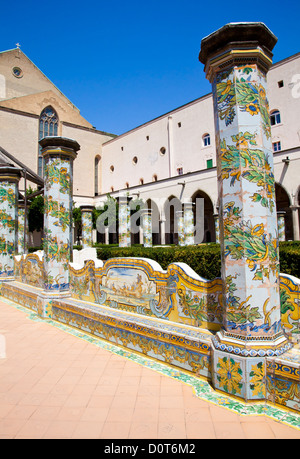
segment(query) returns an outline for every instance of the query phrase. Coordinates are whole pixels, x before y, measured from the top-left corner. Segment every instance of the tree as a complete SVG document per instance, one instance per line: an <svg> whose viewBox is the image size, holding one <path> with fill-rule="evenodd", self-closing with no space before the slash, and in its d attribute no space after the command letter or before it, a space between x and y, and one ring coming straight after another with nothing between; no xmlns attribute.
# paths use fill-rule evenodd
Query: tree
<svg viewBox="0 0 300 459"><path fill-rule="evenodd" d="M119 206L117 200L108 194L106 200L100 208L95 208L93 211L93 227L98 229L99 232L103 232L103 228L108 226L112 230L116 230L118 223L118 210Z"/></svg>
<svg viewBox="0 0 300 459"><path fill-rule="evenodd" d="M33 197L28 207L28 228L30 232L36 231L38 232L42 230L43 229L44 221L44 199L42 195L38 195L38 196Z"/></svg>

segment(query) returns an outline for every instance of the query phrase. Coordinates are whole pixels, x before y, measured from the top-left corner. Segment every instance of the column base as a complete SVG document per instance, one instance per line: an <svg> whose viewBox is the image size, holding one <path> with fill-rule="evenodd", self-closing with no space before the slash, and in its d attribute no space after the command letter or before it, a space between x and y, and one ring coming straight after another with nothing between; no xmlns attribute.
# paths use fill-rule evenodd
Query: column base
<svg viewBox="0 0 300 459"><path fill-rule="evenodd" d="M267 337L262 338L258 336L250 337L249 336L245 337L221 330L212 338L213 345L216 350L222 351L243 357L263 357L278 356L290 349L293 345L284 334L282 331L269 338Z"/></svg>
<svg viewBox="0 0 300 459"><path fill-rule="evenodd" d="M14 275L10 276L11 275L8 275L4 277L0 276L0 283L3 282L5 282L14 281L15 279Z"/></svg>
<svg viewBox="0 0 300 459"><path fill-rule="evenodd" d="M58 292L51 292L44 290L38 294L37 301L37 307L38 315L43 318L51 318L52 316L52 301L55 299L60 299L70 297L71 295L70 291Z"/></svg>
<svg viewBox="0 0 300 459"><path fill-rule="evenodd" d="M255 338L242 339L241 337L236 337L224 331L219 331L212 340L212 380L214 388L230 395L249 401L266 399L266 358L280 355L290 349L293 345L282 332L279 333L270 340Z"/></svg>

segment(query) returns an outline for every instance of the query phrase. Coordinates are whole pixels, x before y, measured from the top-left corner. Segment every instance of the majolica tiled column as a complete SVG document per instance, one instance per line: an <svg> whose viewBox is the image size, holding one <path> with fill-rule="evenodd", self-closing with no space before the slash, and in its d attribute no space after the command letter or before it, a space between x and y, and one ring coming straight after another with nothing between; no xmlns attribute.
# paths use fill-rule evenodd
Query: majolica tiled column
<svg viewBox="0 0 300 459"><path fill-rule="evenodd" d="M185 245L193 245L194 243L194 222L193 207L193 203L190 201L185 201L184 203L183 218L184 223L185 241Z"/></svg>
<svg viewBox="0 0 300 459"><path fill-rule="evenodd" d="M272 51L277 39L263 23L233 23L225 26L202 40L199 58L205 65L206 76L212 82L217 143L217 168L220 208L220 236L222 263L223 297L223 329L213 340L213 383L216 388L245 399L263 399L265 395L265 356L270 355L279 355L290 347L281 329L281 321L279 287L279 262L273 161L266 78L267 72L272 63Z"/></svg>
<svg viewBox="0 0 300 459"><path fill-rule="evenodd" d="M152 247L152 210L147 208L143 208L142 210L141 208L141 215L143 231L143 243L144 247Z"/></svg>
<svg viewBox="0 0 300 459"><path fill-rule="evenodd" d="M288 208L290 208L291 212L293 228L293 232L294 240L300 240L300 230L299 228L300 224L299 220L300 206L298 205L292 205Z"/></svg>
<svg viewBox="0 0 300 459"><path fill-rule="evenodd" d="M127 204L127 197L125 196L120 196L119 199L119 246L122 247L127 247L130 245L129 242L129 237L130 231L128 230L129 226L130 215L129 212L129 208Z"/></svg>
<svg viewBox="0 0 300 459"><path fill-rule="evenodd" d="M181 246L185 246L185 241L184 222L183 211L176 211L177 230L178 234L178 245Z"/></svg>
<svg viewBox="0 0 300 459"><path fill-rule="evenodd" d="M105 236L105 244L108 245L109 243L109 228L107 227L105 227L105 234L104 232Z"/></svg>
<svg viewBox="0 0 300 459"><path fill-rule="evenodd" d="M14 259L17 249L17 237L18 215L18 185L21 175L20 169L7 164L0 164L0 281L7 280L12 280L14 275Z"/></svg>
<svg viewBox="0 0 300 459"><path fill-rule="evenodd" d="M71 259L71 252L73 247L72 234L72 206L73 184L73 162L80 147L76 141L61 137L46 137L39 142L42 148L42 153L44 160L44 272L44 288L47 293L69 293L69 269L68 265Z"/></svg>
<svg viewBox="0 0 300 459"><path fill-rule="evenodd" d="M161 245L165 245L165 232L166 220L164 214L160 219L159 223L160 227L160 243Z"/></svg>
<svg viewBox="0 0 300 459"><path fill-rule="evenodd" d="M19 203L18 206L18 254L22 254L26 253L25 248L25 242L26 244L25 237L24 229L25 227L25 204L23 203Z"/></svg>
<svg viewBox="0 0 300 459"><path fill-rule="evenodd" d="M278 231L278 240L281 241L285 241L285 212L283 211L278 211L277 213Z"/></svg>
<svg viewBox="0 0 300 459"><path fill-rule="evenodd" d="M131 215L130 205L128 203L127 206L127 244L130 248L131 244L131 223L130 219Z"/></svg>
<svg viewBox="0 0 300 459"><path fill-rule="evenodd" d="M216 239L216 243L219 243L220 242L219 233L219 214L214 214L215 229Z"/></svg>
<svg viewBox="0 0 300 459"><path fill-rule="evenodd" d="M93 225L92 218L93 206L81 206L82 220L81 218L82 224L82 248L85 248L92 247L92 235Z"/></svg>

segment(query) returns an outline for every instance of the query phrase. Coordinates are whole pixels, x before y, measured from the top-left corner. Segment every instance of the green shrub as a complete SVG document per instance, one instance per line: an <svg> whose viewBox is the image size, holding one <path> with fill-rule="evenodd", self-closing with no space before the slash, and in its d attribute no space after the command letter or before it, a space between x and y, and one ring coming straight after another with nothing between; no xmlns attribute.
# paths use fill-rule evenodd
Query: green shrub
<svg viewBox="0 0 300 459"><path fill-rule="evenodd" d="M283 273L295 276L295 277L300 278L300 241L288 241L284 242L280 242L279 246L280 248L280 272Z"/></svg>
<svg viewBox="0 0 300 459"><path fill-rule="evenodd" d="M163 269L167 269L168 265L172 263L185 263L191 267L198 275L206 279L213 279L221 276L221 260L220 245L215 243L184 247L174 246L145 248L141 245L133 246L126 248L120 248L117 244L113 245L96 245L98 258L104 260L117 257L139 257L152 259L159 263ZM288 241L279 243L280 253L280 272L300 278L300 241Z"/></svg>
<svg viewBox="0 0 300 459"><path fill-rule="evenodd" d="M221 260L220 245L215 243L194 246L180 247L175 245L171 246L146 248L141 245L135 245L126 248L122 248L115 244L108 245L96 244L97 257L104 261L111 258L124 257L133 257L148 258L156 261L163 269L167 269L168 266L173 263L185 263L189 266L200 276L209 280L221 276ZM300 278L300 241L288 241L286 242L280 242L279 246L280 250L280 272ZM28 250L29 253L42 249L42 247L30 247ZM75 246L72 248L80 250L82 246Z"/></svg>
<svg viewBox="0 0 300 459"><path fill-rule="evenodd" d="M32 253L39 250L43 250L43 247L41 246L38 246L34 247L28 247L28 253Z"/></svg>
<svg viewBox="0 0 300 459"><path fill-rule="evenodd" d="M220 277L221 260L220 253L220 246L217 244L202 244L204 245L182 247L176 246L157 247L147 248L140 246L133 246L125 248L121 248L117 246L97 246L97 257L102 260L108 260L109 258L124 257L135 257L148 258L156 261L164 270L172 263L185 263L191 267L198 275L207 279L212 279L216 277Z"/></svg>

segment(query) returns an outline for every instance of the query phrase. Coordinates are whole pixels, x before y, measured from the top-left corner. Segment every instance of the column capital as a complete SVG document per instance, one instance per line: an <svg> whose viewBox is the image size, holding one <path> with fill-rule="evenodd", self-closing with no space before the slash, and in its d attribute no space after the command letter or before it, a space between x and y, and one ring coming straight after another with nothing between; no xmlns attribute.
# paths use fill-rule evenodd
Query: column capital
<svg viewBox="0 0 300 459"><path fill-rule="evenodd" d="M207 79L212 82L216 73L229 67L251 63L256 64L264 71L267 72L272 64L272 51L277 41L277 37L270 31L266 25L260 22L244 22L240 23L229 23L201 40L201 49L199 55L199 60L205 65L205 69Z"/></svg>
<svg viewBox="0 0 300 459"><path fill-rule="evenodd" d="M127 204L128 200L128 196L124 195L119 195L118 200L119 204L123 204L121 205Z"/></svg>
<svg viewBox="0 0 300 459"><path fill-rule="evenodd" d="M19 181L21 177L21 169L9 164L0 164L0 180L6 180L10 182L19 182Z"/></svg>
<svg viewBox="0 0 300 459"><path fill-rule="evenodd" d="M40 140L39 143L42 148L42 154L44 157L50 155L58 155L62 154L68 156L69 156L74 160L77 156L77 151L80 150L80 146L77 141L64 137L54 136L52 137L46 137Z"/></svg>
<svg viewBox="0 0 300 459"><path fill-rule="evenodd" d="M151 209L147 207L142 207L140 210L141 215L152 215L152 211L153 213L152 209Z"/></svg>
<svg viewBox="0 0 300 459"><path fill-rule="evenodd" d="M186 199L188 200L184 200L183 205L183 211L188 211L193 209L194 205L195 204L191 201L193 200Z"/></svg>
<svg viewBox="0 0 300 459"><path fill-rule="evenodd" d="M84 212L92 212L94 208L94 206L90 205L84 205L80 206L81 211Z"/></svg>

